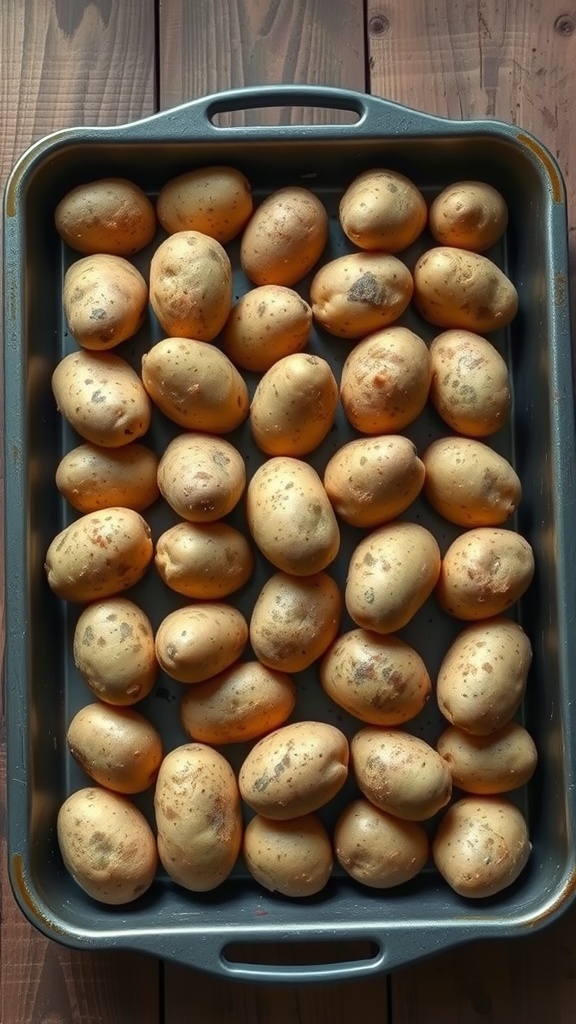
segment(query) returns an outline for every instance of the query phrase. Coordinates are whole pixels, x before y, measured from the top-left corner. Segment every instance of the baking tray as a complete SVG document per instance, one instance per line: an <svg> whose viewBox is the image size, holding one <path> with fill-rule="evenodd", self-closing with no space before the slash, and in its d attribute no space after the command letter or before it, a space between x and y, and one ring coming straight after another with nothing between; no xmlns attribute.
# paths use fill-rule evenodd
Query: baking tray
<svg viewBox="0 0 576 1024"><path fill-rule="evenodd" d="M51 938L76 947L139 950L228 977L279 982L342 979L388 970L471 940L522 935L555 919L571 902L575 887L575 816L574 725L576 543L573 368L570 336L566 208L563 181L555 161L536 139L513 125L496 122L451 122L362 94L326 88L290 86L248 89L211 96L125 126L65 129L37 142L16 164L5 193L5 231L6 695L8 718L8 850L10 877L17 900L32 924ZM528 818L533 847L529 864L515 884L498 896L480 902L460 899L429 865L412 883L384 892L362 887L337 870L319 896L297 901L275 896L255 885L240 863L227 883L211 893L195 895L175 886L160 872L150 891L136 903L120 908L101 906L84 895L64 871L55 837L56 809L69 792L88 782L66 752L66 725L77 709L92 698L71 660L71 635L79 609L58 600L47 587L42 561L50 540L74 515L56 492L53 473L64 451L79 442L56 412L49 381L56 362L75 346L63 322L60 293L64 270L76 256L61 243L52 224L55 204L73 185L107 175L128 176L154 197L163 183L184 170L215 163L232 164L249 176L257 201L277 186L299 182L317 192L330 210L331 236L325 259L348 250L336 221L338 198L349 181L363 169L384 165L409 175L429 199L451 180L481 178L501 190L511 211L505 239L489 254L509 273L519 292L519 314L509 328L490 337L508 359L513 383L512 421L491 442L512 460L522 480L524 497L512 525L530 539L536 555L536 579L514 612L533 642L534 657L521 718L536 740L540 759L535 779L517 797ZM268 107L334 107L357 120L339 125L219 126L220 113ZM452 637L464 625L447 619L430 599L402 634L425 657L432 677ZM167 747L186 741L176 715L181 685L160 675L155 690L140 707L159 727ZM297 717L323 717L350 733L360 726L322 696L313 672L298 678ZM146 610L154 623L184 600L162 588L151 571L131 594ZM420 499L407 514L434 530L443 551L458 530L441 521ZM117 350L136 365L145 348L162 336L151 315L137 337ZM315 331L313 345L338 370L351 344ZM407 431L420 448L447 429L428 411ZM433 700L407 729L433 740L442 726ZM311 459L318 468L346 437L343 420ZM253 581L231 600L247 610L267 572L261 558ZM148 441L159 448L179 429L157 414ZM343 803L356 793L353 780L322 813L329 828ZM161 501L147 513L155 537L172 519ZM245 426L230 439L242 447L250 470L258 463ZM430 339L436 332L410 309L400 321ZM331 569L337 577L358 535L345 530L340 561ZM401 256L411 266L430 239L425 237ZM271 943L288 952L275 963L267 962ZM222 748L236 766L245 750ZM135 260L146 271L152 246ZM244 291L247 282L236 272L235 295ZM304 942L313 962L298 962ZM151 795L136 800L150 814Z"/></svg>

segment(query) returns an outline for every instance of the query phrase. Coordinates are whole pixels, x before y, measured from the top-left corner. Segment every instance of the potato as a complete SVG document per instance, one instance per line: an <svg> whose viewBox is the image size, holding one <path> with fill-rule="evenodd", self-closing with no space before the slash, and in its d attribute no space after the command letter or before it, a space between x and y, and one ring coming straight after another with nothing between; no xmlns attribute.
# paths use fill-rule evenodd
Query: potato
<svg viewBox="0 0 576 1024"><path fill-rule="evenodd" d="M534 554L531 546L525 538L512 530L495 527L479 527L467 531L455 539L444 554L436 591L437 598L443 610L456 618L471 621L493 617L504 613L523 595L530 585L535 571Z"/></svg>
<svg viewBox="0 0 576 1024"><path fill-rule="evenodd" d="M409 305L413 291L413 279L408 267L393 255L377 252L363 252L344 255L324 264L316 273L310 285L310 298L314 319L329 333L347 339L358 339L388 326L400 317Z"/></svg>
<svg viewBox="0 0 576 1024"><path fill-rule="evenodd" d="M312 326L312 310L308 303L294 290L283 286L270 284L252 288L240 298L231 311L221 336L221 343L224 351L235 364L249 371L265 372L278 360L305 348L310 338Z"/></svg>
<svg viewBox="0 0 576 1024"><path fill-rule="evenodd" d="M180 522L166 530L158 539L155 551L155 566L163 582L173 590L187 597L202 600L217 600L233 593L242 587L251 576L254 565L254 557L248 541L240 531L225 522L202 523Z"/></svg>
<svg viewBox="0 0 576 1024"><path fill-rule="evenodd" d="M395 519L411 505L422 489L425 473L424 466L412 441L402 435L389 435L355 439L340 447L326 465L323 480L324 487L337 515L347 523L359 527L372 528Z"/></svg>
<svg viewBox="0 0 576 1024"><path fill-rule="evenodd" d="M141 793L154 783L163 754L160 735L150 721L132 707L116 707L99 702L82 707L72 719L67 729L67 742L71 754L83 770L96 782L110 790L127 795Z"/></svg>
<svg viewBox="0 0 576 1024"><path fill-rule="evenodd" d="M155 875L157 863L156 841L151 829L142 812L125 797L98 787L87 787L73 793L61 805L57 819L57 838L64 864L76 883L93 899L106 904L116 905L132 902L150 888Z"/></svg>
<svg viewBox="0 0 576 1024"><path fill-rule="evenodd" d="M430 231L437 242L441 245L453 246L478 252L488 249L500 239L506 229L508 221L508 209L502 195L492 186L484 182L471 180L456 182L446 187L434 200L430 208L429 221Z"/></svg>
<svg viewBox="0 0 576 1024"><path fill-rule="evenodd" d="M87 602L112 596L132 587L142 578L153 556L153 547L149 526L139 514L128 508L112 507L98 512L89 513L75 521L57 535L50 544L45 557L45 569L50 588L61 598L75 602Z"/></svg>
<svg viewBox="0 0 576 1024"><path fill-rule="evenodd" d="M436 748L448 765L453 779L453 785L471 794L486 795L500 794L518 789L528 782L536 769L538 756L534 741L526 729L514 722L510 722L501 729L487 736L472 736L453 726L449 726L438 739Z"/></svg>
<svg viewBox="0 0 576 1024"><path fill-rule="evenodd" d="M339 394L338 385L329 365L325 360L316 355L297 353L281 358L266 372L257 385L250 408L250 424L253 437L259 448L267 454L298 457L310 453L324 440L333 425L337 411Z"/></svg>
<svg viewBox="0 0 576 1024"><path fill-rule="evenodd" d="M511 517L520 503L522 492L520 480L509 461L479 440L460 437L439 438L427 448L422 457L426 473L423 492L434 509L447 520L458 525L468 527L493 526L501 525Z"/></svg>
<svg viewBox="0 0 576 1024"><path fill-rule="evenodd" d="M518 307L518 296L515 287L499 267L485 256L448 246L441 246L429 250L420 257L414 268L414 304L425 320L439 327L467 329L480 334L490 333L509 324L516 315Z"/></svg>
<svg viewBox="0 0 576 1024"><path fill-rule="evenodd" d="M142 609L133 602L124 597L112 597L105 600L92 602L81 612L75 627L73 641L73 654L76 667L94 694L101 700L113 705L131 705L147 696L152 690L157 674L158 666L155 654L154 635L150 621Z"/></svg>
<svg viewBox="0 0 576 1024"><path fill-rule="evenodd" d="M471 734L485 736L494 733L508 723L516 712L524 695L527 677L532 658L531 643L520 625L506 618L499 617L486 621L476 622L464 628L454 640L443 658L437 677L437 700L440 711L450 723Z"/></svg>
<svg viewBox="0 0 576 1024"><path fill-rule="evenodd" d="M141 188L125 178L104 178L77 186L67 193L57 205L55 213L55 226L62 239L74 250L87 254L105 253L126 256L134 254L142 249L152 241L156 230L156 218L153 205Z"/></svg>
<svg viewBox="0 0 576 1024"><path fill-rule="evenodd" d="M398 818L409 821L420 821L430 818L449 802L452 790L451 774L445 762L433 747L422 739L400 729L365 726L353 736L350 746L351 764L358 787L366 798L379 809Z"/></svg>
<svg viewBox="0 0 576 1024"><path fill-rule="evenodd" d="M405 327L393 327L372 334L365 338L352 349L343 366L340 389L342 405L347 418L352 426L361 433L370 434L396 433L415 420L424 408L428 395L431 377L430 356L425 342Z"/></svg>
<svg viewBox="0 0 576 1024"><path fill-rule="evenodd" d="M250 642L255 655L265 666L290 672L300 672L307 668L323 654L337 634L343 607L343 602L339 587L329 575L323 572L303 577L295 577L280 571L267 579L255 603L250 621Z"/></svg>
<svg viewBox="0 0 576 1024"><path fill-rule="evenodd" d="M158 838L158 852L163 866L171 879L188 890L202 892L214 889L228 877L236 862L242 842L242 819L238 789L233 769L220 753L203 744L186 743L170 751L161 764L155 789L154 804Z"/></svg>
<svg viewBox="0 0 576 1024"><path fill-rule="evenodd" d="M143 323L148 300L148 290L146 282L140 273L128 260L116 255L97 254L75 261L66 272L63 289L63 309L69 330L79 345L90 350L109 350L137 333Z"/></svg>
<svg viewBox="0 0 576 1024"><path fill-rule="evenodd" d="M356 625L383 634L394 632L404 627L422 606L434 589L440 572L440 551L433 535L423 527L415 523L396 521L371 531L352 552L345 588L345 602L347 610Z"/></svg>
<svg viewBox="0 0 576 1024"><path fill-rule="evenodd" d="M145 389L154 403L170 420L187 429L222 434L232 431L246 418L249 408L248 390L243 378L224 353L209 343L186 338L173 337L160 340L142 356L142 378Z"/></svg>
<svg viewBox="0 0 576 1024"><path fill-rule="evenodd" d="M166 238L154 252L150 265L150 303L163 331L170 337L184 337L206 342L212 341L224 326L232 305L232 271L229 256L219 242L197 231L179 231Z"/></svg>
<svg viewBox="0 0 576 1024"><path fill-rule="evenodd" d="M250 184L245 176L234 167L215 165L185 172L171 179L163 185L159 194L156 207L157 216L163 228L170 234L183 230L194 230L214 238L223 244L232 240L242 229L251 215L253 206Z"/></svg>
<svg viewBox="0 0 576 1024"><path fill-rule="evenodd" d="M212 522L224 517L237 505L244 491L246 479L245 462L237 449L224 439L194 432L187 432L176 437L167 445L160 459L157 477L160 492L169 505L181 518L191 522L200 523Z"/></svg>
<svg viewBox="0 0 576 1024"><path fill-rule="evenodd" d="M289 186L280 189L267 196L253 214L242 235L240 254L242 268L252 283L259 285L273 284L290 287L304 278L319 260L328 239L328 216L322 202L310 191L300 186Z"/></svg>
<svg viewBox="0 0 576 1024"><path fill-rule="evenodd" d="M58 409L78 434L91 443L105 447L120 447L143 436L149 428L151 417L151 404L140 379L128 362L114 353L82 350L66 355L57 365L52 376L52 387Z"/></svg>
<svg viewBox="0 0 576 1024"><path fill-rule="evenodd" d="M432 374L429 398L440 417L456 432L473 437L485 437L500 429L508 421L511 405L511 395L509 374L506 362L494 346L486 339L469 331L459 330L448 330L435 337L430 346L430 355Z"/></svg>
<svg viewBox="0 0 576 1024"><path fill-rule="evenodd" d="M136 441L119 448L107 448L86 442L66 453L58 465L55 478L57 488L70 504L80 512L86 513L113 506L120 506L142 511L155 502L159 495L157 480L158 458L152 450Z"/></svg>
<svg viewBox="0 0 576 1024"><path fill-rule="evenodd" d="M384 636L362 629L356 629L340 635L325 655L320 666L320 682L327 695L349 713L366 723L385 726L401 725L415 717L424 707L431 694L431 682L425 663L416 651L397 636Z"/></svg>
<svg viewBox="0 0 576 1024"><path fill-rule="evenodd" d="M379 168L365 171L358 175L345 191L339 206L339 218L344 233L358 247L365 250L382 250L392 253L399 252L412 244L424 229L427 219L427 206L422 194L408 178L395 171Z"/></svg>
<svg viewBox="0 0 576 1024"><path fill-rule="evenodd" d="M298 576L312 575L325 569L335 558L339 550L340 535L335 516L318 474L311 466L299 460L285 457L276 457L268 460L258 468L248 485L246 506L247 522L254 541L268 560L280 570Z"/></svg>
<svg viewBox="0 0 576 1024"><path fill-rule="evenodd" d="M200 683L222 671L233 663L242 653L248 640L248 625L242 613L232 606L219 602L200 602L179 608L165 616L159 624L155 638L156 656L161 667L168 675L182 683Z"/></svg>
<svg viewBox="0 0 576 1024"><path fill-rule="evenodd" d="M296 819L281 821L273 821L257 815L250 820L244 832L243 854L247 869L258 884L269 890L290 897L304 897L313 895L321 891L327 883L331 874L333 857L330 839L326 829L316 814L308 814Z"/></svg>
<svg viewBox="0 0 576 1024"><path fill-rule="evenodd" d="M296 703L296 689L292 678L285 673L273 670L255 660L236 664L214 676L206 682L188 688L181 702L180 716L183 727L192 739L213 745L247 742L281 726L293 711Z"/></svg>
<svg viewBox="0 0 576 1024"><path fill-rule="evenodd" d="M334 844L336 857L341 867L357 881L364 885L379 889L387 889L404 883L415 877L424 867L428 858L429 848L428 839L424 828L417 822L402 820L387 814L364 799L357 799L345 807L337 820L334 832Z"/></svg>
<svg viewBox="0 0 576 1024"><path fill-rule="evenodd" d="M483 898L495 895L513 883L523 870L530 856L531 846L526 822L521 812L507 799L487 796L463 798L450 807L441 821L433 840L432 849L435 865L448 884L460 897Z"/></svg>
<svg viewBox="0 0 576 1024"><path fill-rule="evenodd" d="M249 752L241 766L238 778L240 793L245 802L257 813L273 820L285 820L299 817L317 810L329 802L342 788L348 775L349 748L347 739L339 729L324 722L312 721L300 721L281 727L258 741Z"/></svg>

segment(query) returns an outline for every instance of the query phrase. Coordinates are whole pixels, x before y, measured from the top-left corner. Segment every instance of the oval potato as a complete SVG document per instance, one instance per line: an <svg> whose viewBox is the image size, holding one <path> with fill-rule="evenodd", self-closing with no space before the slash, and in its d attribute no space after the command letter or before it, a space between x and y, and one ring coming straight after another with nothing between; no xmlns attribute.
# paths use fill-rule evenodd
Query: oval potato
<svg viewBox="0 0 576 1024"><path fill-rule="evenodd" d="M197 523L213 522L226 516L238 503L244 491L246 479L245 463L241 455L235 447L222 438L195 432L187 432L176 437L167 445L159 461L157 479L160 492L169 505L182 519Z"/></svg>
<svg viewBox="0 0 576 1024"><path fill-rule="evenodd" d="M424 482L425 470L414 443L403 435L389 435L366 438L358 438L342 445L325 466L323 485L338 516L350 525L367 528L373 528L395 519L411 505L421 491Z"/></svg>
<svg viewBox="0 0 576 1024"><path fill-rule="evenodd" d="M56 485L59 491L73 507L82 513L86 513L113 506L127 507L139 512L153 504L159 496L157 481L158 458L150 448L136 441L118 448L107 448L87 442L66 453L58 465L55 478Z"/></svg>
<svg viewBox="0 0 576 1024"><path fill-rule="evenodd" d="M338 405L339 394L338 385L329 364L319 356L302 353L295 353L278 360L261 378L254 393L250 408L250 426L254 440L260 449L269 455L298 457L309 453L319 446L330 430L334 422Z"/></svg>
<svg viewBox="0 0 576 1024"><path fill-rule="evenodd" d="M93 693L101 700L114 705L131 705L144 698L151 692L157 676L158 666L155 653L153 628L145 612L135 603L124 597L112 597L105 600L92 602L81 613L75 627L73 641L73 654L76 667Z"/></svg>
<svg viewBox="0 0 576 1024"><path fill-rule="evenodd" d="M163 331L170 337L184 337L206 342L212 341L224 326L232 306L232 270L228 254L218 241L197 231L178 231L163 241L154 252L150 265L150 303Z"/></svg>
<svg viewBox="0 0 576 1024"><path fill-rule="evenodd" d="M67 732L67 743L71 754L83 770L96 782L110 790L128 795L143 792L154 783L163 754L161 737L156 729L146 717L131 707L115 707L102 702L83 706L75 715L69 724Z"/></svg>
<svg viewBox="0 0 576 1024"><path fill-rule="evenodd" d="M244 294L233 307L221 335L221 343L224 351L235 364L249 371L265 372L278 360L305 348L310 338L312 326L312 310L308 303L294 290L283 286L270 284L254 287Z"/></svg>
<svg viewBox="0 0 576 1024"><path fill-rule="evenodd" d="M437 750L447 763L453 779L453 785L471 794L486 795L506 793L522 787L530 780L536 768L538 756L534 741L526 729L514 722L510 722L501 729L487 736L473 736L453 726L449 726L437 740Z"/></svg>
<svg viewBox="0 0 576 1024"><path fill-rule="evenodd" d="M500 192L488 183L474 180L457 181L446 187L432 202L429 215L429 227L434 238L441 245L453 246L479 252L487 250L501 238L508 224L508 211L506 203Z"/></svg>
<svg viewBox="0 0 576 1024"><path fill-rule="evenodd" d="M107 253L122 256L135 254L151 242L156 232L156 215L151 201L140 187L128 179L111 177L81 184L69 191L59 202L55 211L55 223L58 233L71 248L85 254Z"/></svg>
<svg viewBox="0 0 576 1024"><path fill-rule="evenodd" d="M403 820L420 821L430 818L449 802L452 790L452 779L447 765L434 748L422 739L400 729L365 726L354 735L350 743L351 763L357 784L366 799L381 810Z"/></svg>
<svg viewBox="0 0 576 1024"><path fill-rule="evenodd" d="M155 566L162 581L173 590L187 597L202 600L217 600L233 593L242 587L251 576L254 565L254 555L246 537L238 530L225 522L200 523L180 522L163 532L157 540L155 552Z"/></svg>
<svg viewBox="0 0 576 1024"><path fill-rule="evenodd" d="M516 531L495 527L478 527L467 531L455 539L444 554L435 594L443 610L456 618L470 621L488 618L504 613L524 594L530 585L535 571L534 553L528 541Z"/></svg>
<svg viewBox="0 0 576 1024"><path fill-rule="evenodd" d="M223 165L214 165L185 172L171 179L163 185L158 196L156 214L162 226L169 234L184 230L195 230L214 238L222 244L229 242L240 232L250 217L253 207L251 188L248 179L236 168Z"/></svg>
<svg viewBox="0 0 576 1024"><path fill-rule="evenodd" d="M272 821L256 814L249 822L244 832L243 853L246 866L254 879L267 890L291 897L306 897L320 892L328 882L332 868L332 847L327 830L317 815L309 814L292 820Z"/></svg>
<svg viewBox="0 0 576 1024"><path fill-rule="evenodd" d="M364 799L357 799L346 806L337 820L334 832L334 844L336 857L341 867L359 883L378 889L386 889L403 884L418 875L428 860L429 844L425 830L419 823L399 819L387 814Z"/></svg>
<svg viewBox="0 0 576 1024"><path fill-rule="evenodd" d="M256 657L266 666L288 672L298 672L306 669L323 654L337 634L343 607L341 592L335 581L326 572L303 577L296 577L280 572L269 577L260 592L254 605L250 622L250 642Z"/></svg>
<svg viewBox="0 0 576 1024"><path fill-rule="evenodd" d="M511 395L509 374L506 362L494 346L486 339L472 332L463 330L448 330L434 338L429 348L432 373L429 398L440 417L456 432L473 437L485 437L495 432L507 422L511 407Z"/></svg>
<svg viewBox="0 0 576 1024"><path fill-rule="evenodd" d="M404 263L391 254L376 252L364 252L344 255L324 264L316 273L310 285L310 298L314 319L326 330L333 335L348 339L358 339L388 326L400 317L409 305L413 291L412 275Z"/></svg>
<svg viewBox="0 0 576 1024"><path fill-rule="evenodd" d="M439 327L467 329L480 334L490 333L510 323L516 315L518 308L518 295L514 286L499 267L485 256L448 246L441 246L429 250L420 257L414 268L414 304L425 320Z"/></svg>
<svg viewBox="0 0 576 1024"><path fill-rule="evenodd" d="M448 521L464 527L497 526L506 522L514 513L521 501L522 491L520 479L509 461L479 440L461 437L439 438L431 444L422 455L425 471L424 493L434 509Z"/></svg>
<svg viewBox="0 0 576 1024"><path fill-rule="evenodd" d="M240 254L242 268L252 283L258 285L275 284L289 287L300 281L315 265L323 252L328 236L328 216L320 199L309 190L298 186L290 186L279 189L267 196L253 214L242 235Z"/></svg>
<svg viewBox="0 0 576 1024"><path fill-rule="evenodd" d="M188 688L181 702L180 716L183 727L192 739L212 745L247 742L281 726L293 712L296 702L296 689L292 678L285 673L268 668L258 661L248 661L235 664L214 676L206 682Z"/></svg>
<svg viewBox="0 0 576 1024"><path fill-rule="evenodd" d="M188 605L167 614L159 624L155 638L156 655L161 668L169 675L180 682L197 684L217 674L232 664L242 654L248 639L248 626L244 617L238 609L225 603L207 602Z"/></svg>
<svg viewBox="0 0 576 1024"><path fill-rule="evenodd" d="M120 256L97 253L79 260L72 264L65 274L63 290L63 309L70 332L80 346L90 350L109 350L137 333L143 323L148 301L148 287L141 273L127 260Z"/></svg>
<svg viewBox="0 0 576 1024"><path fill-rule="evenodd" d="M339 217L344 233L359 248L367 250L383 250L393 254L410 246L419 236L425 227L428 215L426 203L418 188L404 175L388 169L377 168L365 171L358 175L345 191L339 206Z"/></svg>
<svg viewBox="0 0 576 1024"><path fill-rule="evenodd" d="M354 346L343 365L340 388L342 405L349 423L361 433L372 434L396 433L415 420L425 407L430 387L431 369L428 347L421 338L405 327L391 327L370 335Z"/></svg>

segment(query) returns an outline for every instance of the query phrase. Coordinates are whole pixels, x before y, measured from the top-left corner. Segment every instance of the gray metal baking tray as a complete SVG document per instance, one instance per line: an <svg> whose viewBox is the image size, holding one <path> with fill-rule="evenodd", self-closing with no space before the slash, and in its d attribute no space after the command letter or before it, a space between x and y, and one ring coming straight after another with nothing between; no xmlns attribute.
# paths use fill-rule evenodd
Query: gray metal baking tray
<svg viewBox="0 0 576 1024"><path fill-rule="evenodd" d="M11 882L22 911L41 932L66 944L87 948L131 948L229 977L280 982L338 979L385 971L474 939L522 935L551 921L571 903L576 884L575 766L576 592L575 476L573 362L570 333L566 208L563 181L555 161L537 140L514 125L495 122L451 122L362 94L324 88L286 86L248 89L208 97L126 126L66 129L37 142L17 163L6 187L4 259L5 304L6 628L5 679L8 726L8 853ZM117 908L97 904L82 893L63 868L54 833L58 806L68 793L87 782L66 751L65 731L72 714L91 699L71 660L71 635L79 610L56 599L47 586L42 562L50 540L73 516L54 486L55 465L76 440L56 411L49 382L55 363L76 344L67 334L61 308L61 281L73 258L55 232L52 216L57 202L73 185L107 175L128 176L154 197L164 182L183 170L215 163L233 164L249 177L257 200L281 184L301 183L317 192L330 211L331 234L326 257L347 251L336 221L338 196L360 170L381 165L398 169L411 177L429 199L449 182L470 177L489 181L503 193L511 214L506 236L490 255L507 271L519 291L519 314L510 327L491 338L510 362L513 385L513 419L492 441L513 462L523 482L523 500L513 523L535 547L536 581L514 611L533 642L534 658L521 717L535 739L541 756L536 776L519 797L529 822L533 848L529 864L515 884L493 899L466 902L449 889L430 865L410 884L384 892L363 888L336 870L326 890L307 900L290 900L259 889L240 864L228 881L212 893L195 895L175 886L160 872L149 892L133 905ZM220 113L271 106L336 108L356 116L354 124L222 127L214 122ZM459 624L446 619L431 599L402 634L426 658L432 676ZM167 747L186 740L176 715L180 684L160 675L157 687L141 706L159 727ZM359 725L322 697L313 671L298 679L297 717L322 717L350 733ZM182 600L161 587L151 571L132 593L155 623ZM433 529L443 550L456 532L419 500L406 514ZM143 350L162 335L151 315L138 335L117 351L137 365ZM350 344L315 331L312 345L339 369ZM433 701L407 728L432 740L440 730L439 715ZM421 447L444 430L429 410L407 431ZM334 944L334 960L298 964L301 944ZM342 418L311 460L318 468L347 436ZM159 414L154 417L148 441L160 448L177 429ZM253 579L236 598L247 609L267 570L261 559ZM258 463L245 426L230 438L244 450L249 470ZM148 515L155 537L172 519L160 501ZM352 780L323 813L329 827L343 802L356 792ZM400 321L430 339L436 332L410 309ZM333 574L339 575L357 535L348 530ZM269 944L287 944L286 963L266 963ZM423 238L402 256L410 266L431 238ZM152 813L149 793L137 801L148 815ZM236 766L244 751L223 748ZM152 246L135 261L146 271ZM234 286L238 296L247 285L238 271ZM351 958L348 942L362 942L360 954Z"/></svg>

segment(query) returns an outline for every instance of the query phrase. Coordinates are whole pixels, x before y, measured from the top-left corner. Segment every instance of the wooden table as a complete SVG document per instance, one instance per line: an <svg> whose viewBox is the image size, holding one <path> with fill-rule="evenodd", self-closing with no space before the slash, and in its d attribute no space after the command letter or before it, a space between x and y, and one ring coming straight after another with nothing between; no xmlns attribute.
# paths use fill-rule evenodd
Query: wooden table
<svg viewBox="0 0 576 1024"><path fill-rule="evenodd" d="M242 84L309 82L365 90L426 111L461 119L485 117L512 121L537 135L557 157L568 185L571 233L576 231L576 132L573 119L576 84L576 13L555 0L327 0L5 0L0 5L0 172L2 186L15 159L36 139L64 125L123 123L207 93ZM4 1024L163 1024L246 1022L337 1024L363 1015L379 1024L494 1024L498 1022L567 1024L576 1020L576 908L542 932L508 943L475 944L395 973L362 982L284 987L224 982L179 967L128 954L76 952L44 939L26 923L13 901L5 872L2 881L0 1021Z"/></svg>

